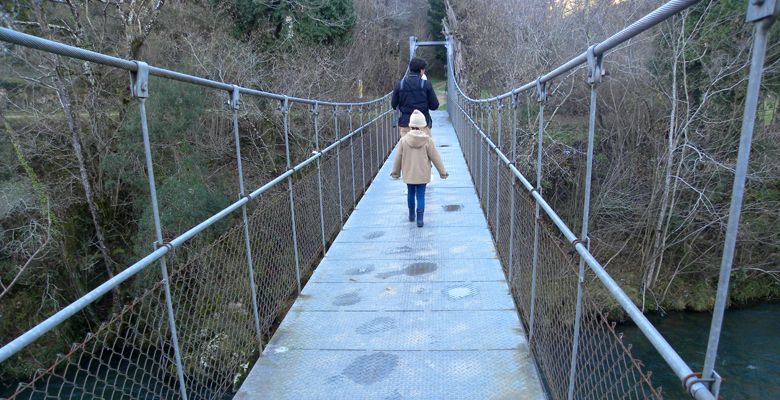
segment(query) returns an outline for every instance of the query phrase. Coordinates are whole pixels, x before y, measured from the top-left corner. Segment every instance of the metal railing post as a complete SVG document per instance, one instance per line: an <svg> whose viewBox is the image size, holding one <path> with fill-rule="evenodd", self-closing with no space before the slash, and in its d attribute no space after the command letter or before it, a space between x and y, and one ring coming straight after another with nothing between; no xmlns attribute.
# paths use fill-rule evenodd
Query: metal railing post
<svg viewBox="0 0 780 400"><path fill-rule="evenodd" d="M475 138L479 141L479 150L478 148L479 156L479 162L478 166L479 170L479 188L480 200L484 200L483 171L484 173L483 162L483 141L479 135L475 135L479 138ZM484 106L480 104L480 126L476 128L482 131L484 124Z"/></svg>
<svg viewBox="0 0 780 400"><path fill-rule="evenodd" d="M603 56L595 54L594 50L597 45L593 45L587 50L588 73L588 82L590 86L590 100L586 170L581 233L579 241L585 244L589 249L588 231L590 206L592 171L597 104L597 87L601 80L603 70L602 65ZM578 271L577 292L575 314L574 334L573 338L568 391L568 399L573 400L576 381L577 361L582 321L582 306L585 276L585 260L580 256Z"/></svg>
<svg viewBox="0 0 780 400"><path fill-rule="evenodd" d="M301 294L301 279L299 255L294 201L294 195L292 179L292 173L287 178L288 188L291 219L291 225L293 244L293 249L298 293ZM289 172L292 168L289 141L289 99L285 96L280 108L283 115L284 139L285 145L286 167Z"/></svg>
<svg viewBox="0 0 780 400"><path fill-rule="evenodd" d="M344 217L343 214L342 193L341 176L341 172L340 151L341 143L336 146L337 179L338 195L339 223L339 226L343 226ZM338 116L338 106L334 106L333 112L334 124L334 129L336 136L337 141L340 140L340 136Z"/></svg>
<svg viewBox="0 0 780 400"><path fill-rule="evenodd" d="M383 116L380 120L382 132L383 141L384 145L384 155L383 159L386 158L390 150L390 139L387 133L388 133L387 124L386 125L387 117ZM378 107L378 112L381 113L381 108Z"/></svg>
<svg viewBox="0 0 780 400"><path fill-rule="evenodd" d="M478 167L476 163L477 157L477 144L478 136L476 133L476 128L473 124L469 124L464 120L464 124L468 127L469 138L470 156L471 165L473 173L472 176L473 182L476 187L478 187L477 182L478 184ZM465 99L464 100L470 107L469 116L474 116L476 121L477 104L476 104Z"/></svg>
<svg viewBox="0 0 780 400"><path fill-rule="evenodd" d="M374 142L373 135L371 131L371 127L367 127L369 128L363 130L368 132L369 146L368 152L369 154L369 174L374 178ZM364 111L364 113L367 113L367 120L371 121L370 106L369 109Z"/></svg>
<svg viewBox="0 0 780 400"><path fill-rule="evenodd" d="M485 196L486 208L485 213L486 221L490 224L491 194L490 178L491 162L491 153L489 145L485 144L485 153L487 168L486 166L485 174L486 192ZM492 140L492 135L491 137L493 115L492 108L493 110L492 104L488 102L487 107L487 120L488 118L486 136ZM495 231L496 227L494 227L494 233Z"/></svg>
<svg viewBox="0 0 780 400"><path fill-rule="evenodd" d="M383 142L380 129L379 122L375 120L374 125L375 132L377 143L376 149L377 153L376 166L377 172L381 167L383 158L382 155ZM374 107L376 112L376 116L372 116L372 119L378 117L379 113L378 108Z"/></svg>
<svg viewBox="0 0 780 400"><path fill-rule="evenodd" d="M737 159L724 247L721 261L719 279L715 303L701 379L704 383L709 383L712 394L717 398L720 387L720 376L714 371L724 313L728 299L729 280L732 267L748 170L752 139L758 105L766 53L769 29L780 12L780 2L774 3L774 10L771 6L772 2L748 1L747 22L754 22L751 62Z"/></svg>
<svg viewBox="0 0 780 400"><path fill-rule="evenodd" d="M530 311L529 322L529 343L533 344L534 325L536 294L537 273L539 256L540 224L541 223L540 206L538 200L535 204L535 214L534 237L532 264ZM537 97L539 104L537 151L536 178L536 185L535 190L540 196L542 192L542 153L544 125L544 110L547 99L547 95L546 84L539 78L536 83Z"/></svg>
<svg viewBox="0 0 780 400"><path fill-rule="evenodd" d="M508 270L510 289L512 288L512 284L514 281L514 259L513 255L514 245L515 217L515 196L517 180L513 173L511 176L512 184L510 188L511 192L510 197L510 224L509 243L508 266ZM511 138L512 164L516 166L517 155L516 154L517 132L517 111L518 107L517 100L517 95L513 95L511 100L512 116Z"/></svg>
<svg viewBox="0 0 780 400"><path fill-rule="evenodd" d="M152 157L145 103L149 95L149 66L145 62L135 61L138 70L131 72L131 91L134 98L138 99L140 120L148 179L153 217L155 228L156 240L154 244L155 248L163 246L167 247L171 245L164 242L161 225ZM188 398L184 375L184 371L173 307L166 258L165 255L159 259L160 265L170 332L173 348L180 393L184 400Z"/></svg>
<svg viewBox="0 0 780 400"><path fill-rule="evenodd" d="M347 109L347 111L349 118L349 127L348 125L350 136L349 140L350 146L351 175L353 207L354 210L357 202L355 182L355 164L354 153L353 136L351 135L353 131L353 108L351 104Z"/></svg>
<svg viewBox="0 0 780 400"><path fill-rule="evenodd" d="M500 214L500 178L501 164L500 159L496 156L496 193L495 206L496 210L495 214L496 238L496 243L498 243L500 239L500 226L499 222ZM500 99L497 104L497 118L498 116L497 125L497 146L500 151L502 148L502 115L503 105Z"/></svg>
<svg viewBox="0 0 780 400"><path fill-rule="evenodd" d="M324 202L323 199L322 176L321 169L321 156L316 161L317 178L318 186L318 196L320 220L322 247L322 254L325 255L327 250L325 228ZM319 141L319 104L315 102L315 104L311 106L311 112L313 116L314 133L315 153L321 153Z"/></svg>
<svg viewBox="0 0 780 400"><path fill-rule="evenodd" d="M366 189L365 159L365 153L364 149L365 145L365 129L361 129L361 134L360 132L361 140L361 162L362 192L365 193ZM359 111L359 125L362 127L364 123L364 113L363 108L364 107L360 106Z"/></svg>
<svg viewBox="0 0 780 400"><path fill-rule="evenodd" d="M241 208L248 269L249 286L250 286L252 308L257 339L259 346L259 352L262 356L262 334L258 308L257 299L257 289L256 289L253 259L249 228L249 223L245 203ZM236 151L237 169L240 193L238 199L246 197L240 145L238 114L240 106L240 91L237 86L233 86L229 104L232 111L232 124Z"/></svg>

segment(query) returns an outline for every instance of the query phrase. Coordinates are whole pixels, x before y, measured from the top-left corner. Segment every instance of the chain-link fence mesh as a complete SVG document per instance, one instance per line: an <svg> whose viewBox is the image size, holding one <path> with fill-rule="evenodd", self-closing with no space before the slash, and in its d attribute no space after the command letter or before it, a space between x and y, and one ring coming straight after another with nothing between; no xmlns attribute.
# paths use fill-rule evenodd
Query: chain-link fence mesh
<svg viewBox="0 0 780 400"><path fill-rule="evenodd" d="M237 216L222 226L223 233L210 242L196 237L183 248L168 255L169 284L186 389L189 399L219 399L232 397L261 350L261 342L266 343L298 294L299 274L303 285L324 253L324 248L337 234L395 144L390 126L389 101L385 100L371 105L319 107L315 113L305 104L293 104L287 111L291 161L294 165L350 133L350 127L362 130L313 162L292 174L292 192L287 191L287 182L282 181L248 205L248 227L260 331L256 331L243 225ZM165 287L158 268L155 264L140 274L151 283L151 287L128 303L47 368L36 372L29 382L21 383L9 399L172 399L181 397L173 341L166 310ZM280 136L284 135L284 110L280 108L266 118Z"/></svg>
<svg viewBox="0 0 780 400"><path fill-rule="evenodd" d="M457 116L453 116L458 136L479 196L515 301L526 329L540 374L550 397L556 399L568 398L575 322L579 256L543 211L536 225L536 202L519 183L510 170L481 137L482 132L506 154L511 154L512 125L516 123L515 132L518 143L526 145L517 150L518 168L525 170L535 157L533 130L520 100L517 109L520 116L512 123L511 105L502 107L470 104L461 98ZM644 373L640 362L634 358L611 322L605 316L605 302L593 300L592 290L603 292L600 281L590 278L585 284L576 368L574 397L582 399L640 399L660 397L660 390L653 387L648 374ZM580 186L576 181L583 176L576 174L566 174L567 194L559 193L558 199L561 204L573 203L581 197L572 191ZM577 211L572 211L569 218L577 218ZM499 119L501 128L500 141L498 131Z"/></svg>

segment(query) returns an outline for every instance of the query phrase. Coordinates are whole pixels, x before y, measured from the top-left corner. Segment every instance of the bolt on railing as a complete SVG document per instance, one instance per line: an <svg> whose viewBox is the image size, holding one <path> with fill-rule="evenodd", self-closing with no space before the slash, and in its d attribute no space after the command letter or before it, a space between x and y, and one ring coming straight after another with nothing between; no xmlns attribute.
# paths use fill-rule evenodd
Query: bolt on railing
<svg viewBox="0 0 780 400"><path fill-rule="evenodd" d="M536 326L542 318L545 324L558 316L537 315L539 302L548 294L538 292L537 286L549 282L538 281L538 271L549 268L539 258L547 251L540 248L541 242L549 246L549 229L542 219L542 211L579 256L571 344L565 364L567 374L565 388L556 382L556 376L545 376L548 385L558 385L553 397L577 398L580 372L578 368L593 368L592 365L583 364L582 347L591 339L585 330L585 267L587 265L683 383L687 392L696 399L717 399L722 378L714 370L718 341L726 303L769 30L780 12L780 0L748 0L747 22L754 24L752 56L730 209L715 306L702 373L695 373L653 326L590 252L588 235L598 85L604 75L603 57L617 46L697 3L696 0L672 0L605 40L591 46L583 53L536 79L501 95L483 99L470 99L459 86L454 72L454 37L447 35L448 101L450 114L487 216L490 216L490 182L484 182L483 176L489 176L491 154L495 154L501 165L512 173L508 271L510 286L513 287L519 273L515 268L515 195L520 194L535 204L529 306L517 304L527 323L528 338L537 356L537 363L544 364L546 355L538 354L540 328ZM579 238L568 227L541 194L545 105L547 98L547 83L584 64L587 66L587 81L590 87L582 224ZM535 186L523 176L517 166L517 95L535 87L539 108ZM503 99L512 98L512 150L509 158L502 151L501 126L498 125L497 141L493 142L491 109L499 109L498 124L501 124L500 110ZM617 348L624 352L628 364L642 375L643 372L611 328ZM504 241L499 231L499 193L494 200L497 216L493 227L495 242ZM646 386L650 393L654 392L648 379L634 385ZM515 193L515 184L519 182L527 192ZM605 396L605 393L589 392L586 395L589 398ZM502 190L496 177L496 191ZM564 359L556 366L564 368ZM485 167L483 157L489 158Z"/></svg>
<svg viewBox="0 0 780 400"><path fill-rule="evenodd" d="M242 287L242 293L227 293L237 300L220 304L222 314L246 301L252 308L238 326L221 326L222 332L215 339L228 340L237 333L258 352L262 352L264 334L268 334L274 319L283 309L285 296L300 293L306 265L312 266L311 248L321 249L319 256L324 255L330 234L340 227L371 179L368 175L378 172L376 166L389 155L392 143L387 125L391 114L389 93L372 101L345 103L298 98L215 81L152 66L140 61L129 61L52 41L0 27L0 41L129 71L131 93L138 103L155 235L153 251L61 310L0 348L0 363L4 362L115 288L156 262L160 264L161 279L157 284L116 314L94 334L89 334L83 343L76 345L49 368L36 374L30 384L23 384L11 398L42 390L44 394L63 389L48 385L50 380L43 377L66 371L71 364L80 369L81 357L104 358L103 351L114 354L112 349L89 350L86 345L109 335L129 338L122 346L130 346L133 357L152 358L162 387L149 389L153 398L169 397L166 376L172 370L177 393L183 399L215 396L209 387L229 388L230 382L213 385L197 379L215 379L196 374L203 361L193 362L191 353L196 346L190 333L182 334L181 320L186 319L184 330L193 331L199 320L190 320L183 309L192 309L191 304L175 304L174 291L180 296L188 288L187 275L207 272L212 265L197 265L194 271L191 263L169 272L166 258L176 249L240 209L240 222L199 254L206 259L217 247L224 256L220 268L232 271L232 259L244 259L242 277L231 275L230 287ZM239 194L235 202L169 241L164 238L159 208L146 106L146 99L153 94L149 86L149 76L156 76L212 89L227 94L231 128L234 143ZM243 94L271 102L278 101L285 156L285 171L250 193L246 192L239 125L239 112ZM273 254L274 249L263 230L269 228L258 221L264 215L262 207L250 215L246 205L280 186L286 179L286 206L277 195L269 195L268 207L275 207L270 214L274 222L290 226L275 233L284 233L288 238L269 237L277 241L290 243L295 277L291 282L268 282L269 268L277 268L276 263L290 265L285 255L269 261L253 254ZM293 103L307 105L312 117L314 151L295 165L291 151L291 107ZM159 292L163 294L169 338L160 338L160 346L148 346L158 339L144 336L136 343L137 336L160 328L122 328L123 321L136 318L136 323L146 323L138 307L154 307L153 297ZM324 106L333 109L332 142L321 149L322 133L319 116ZM338 181L338 222L329 219L334 204L326 194L334 192L322 181L335 173ZM342 179L351 180L352 202L348 208L342 201ZM239 369L219 372L232 380L247 359L231 360L230 368ZM338 118L340 110L348 110L348 132L342 132ZM342 169L341 148L349 146L350 166ZM106 379L107 390L122 392L129 389ZM316 211L309 211L304 201L307 196L311 199L317 197ZM318 214L319 220L315 229L307 228L312 221L300 219ZM156 354L172 351L172 369L162 365L169 356ZM360 112L359 126L354 126L352 112L356 108ZM288 222L276 217L284 209L290 214ZM317 165L308 175L303 174L312 162ZM361 170L360 191L354 174ZM227 242L229 238L244 242L237 246ZM366 150L372 158L366 172ZM359 161L354 147L359 143L361 147ZM143 382L124 382L130 385L143 385ZM85 375L100 373L87 370ZM114 368L122 368L123 363L119 362ZM86 384L74 381L71 385ZM116 357L125 358L120 352Z"/></svg>

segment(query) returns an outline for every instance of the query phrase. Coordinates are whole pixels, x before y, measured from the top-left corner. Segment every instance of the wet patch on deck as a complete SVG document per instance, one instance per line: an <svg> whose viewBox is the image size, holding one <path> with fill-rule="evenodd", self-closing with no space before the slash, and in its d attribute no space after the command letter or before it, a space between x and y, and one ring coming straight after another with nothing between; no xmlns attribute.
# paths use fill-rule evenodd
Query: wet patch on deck
<svg viewBox="0 0 780 400"><path fill-rule="evenodd" d="M475 296L478 292L475 286L468 284L460 285L450 286L443 291L450 300L461 300L470 297Z"/></svg>
<svg viewBox="0 0 780 400"><path fill-rule="evenodd" d="M463 209L463 205L459 204L450 204L448 205L444 205L442 206L445 212L458 212L462 210Z"/></svg>
<svg viewBox="0 0 780 400"><path fill-rule="evenodd" d="M378 352L367 355L363 355L356 358L342 371L342 375L345 376L357 384L368 385L381 381L388 377L398 364L398 358L396 355L384 352Z"/></svg>
<svg viewBox="0 0 780 400"><path fill-rule="evenodd" d="M362 324L356 328L356 332L363 335L368 335L375 334L388 331L393 329L396 327L396 323L395 319L388 317L378 317Z"/></svg>
<svg viewBox="0 0 780 400"><path fill-rule="evenodd" d="M356 275L364 275L373 272L375 268L371 265L367 265L369 266L364 266L347 269L344 273L347 275L355 276Z"/></svg>
<svg viewBox="0 0 780 400"><path fill-rule="evenodd" d="M403 269L381 273L375 276L381 279L385 279L390 277L402 275L413 276L418 276L432 273L438 269L438 265L433 262L417 262L411 264Z"/></svg>
<svg viewBox="0 0 780 400"><path fill-rule="evenodd" d="M371 232L364 235L363 238L368 240L372 240L383 236L385 235L385 232L383 231L374 231L376 232Z"/></svg>
<svg viewBox="0 0 780 400"><path fill-rule="evenodd" d="M332 302L333 305L338 306L347 306L356 304L360 302L361 298L357 291L353 292L342 294L336 297Z"/></svg>

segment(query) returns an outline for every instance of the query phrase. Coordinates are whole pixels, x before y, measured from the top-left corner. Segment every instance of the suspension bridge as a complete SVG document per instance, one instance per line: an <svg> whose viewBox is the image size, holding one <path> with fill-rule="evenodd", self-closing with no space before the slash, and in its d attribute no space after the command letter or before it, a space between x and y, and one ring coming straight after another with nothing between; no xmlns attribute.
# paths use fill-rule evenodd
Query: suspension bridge
<svg viewBox="0 0 780 400"><path fill-rule="evenodd" d="M138 105L140 120L139 144L144 150L155 230L154 251L1 348L0 362L9 363L25 355L28 347L113 289L138 276L153 277L143 292L10 394L12 399L84 398L281 399L363 398L367 399L544 398L659 398L663 395L594 299L595 291L621 307L651 343L693 399L717 399L721 377L714 369L740 213L769 30L780 9L777 0L747 1L746 22L754 25L754 38L737 166L717 297L703 370L695 373L645 317L589 250L588 230L597 94L604 75L602 60L617 47L697 3L691 0L675 0L667 3L560 66L512 90L493 98L471 99L460 89L454 64L457 40L450 34L441 42L410 41L410 56L421 46L446 46L448 59L447 112L434 112L433 138L452 177L446 181L435 178L429 186L426 226L421 229L406 221L403 183L390 179L388 161L398 139L388 94L372 101L347 103L302 98L233 85L78 48L0 27L0 40L22 47L129 71L131 92ZM163 237L145 100L156 93L151 76L203 87L226 99L235 147L237 199L233 204L176 237ZM579 235L575 233L544 197L541 174L549 82L580 69L590 87L589 126ZM252 191L245 187L240 129L242 103L262 103L284 141L286 168L278 176ZM518 161L518 107L537 107L536 158L530 167ZM230 223L214 240L192 244L219 221ZM522 171L536 173L534 183Z"/></svg>

